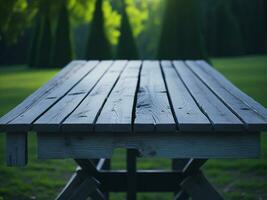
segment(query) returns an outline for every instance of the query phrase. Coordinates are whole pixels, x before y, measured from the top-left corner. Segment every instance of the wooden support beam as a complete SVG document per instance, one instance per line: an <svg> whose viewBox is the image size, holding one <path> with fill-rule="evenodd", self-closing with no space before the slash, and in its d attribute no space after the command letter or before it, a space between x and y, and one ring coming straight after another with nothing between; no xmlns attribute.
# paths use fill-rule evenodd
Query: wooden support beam
<svg viewBox="0 0 267 200"><path fill-rule="evenodd" d="M152 170L138 170L136 173L136 191L141 192L171 192L179 190L179 184L184 178L182 174L180 173L170 171ZM105 170L93 175L101 184L101 188L103 191L116 192L127 192L128 188L127 184L128 176L127 171L123 170L111 171L107 171Z"/></svg>
<svg viewBox="0 0 267 200"><path fill-rule="evenodd" d="M199 171L200 172L191 175L187 178L181 183L181 187L192 197L192 200L204 200L202 199L209 200L222 200L224 199L209 182L203 174Z"/></svg>
<svg viewBox="0 0 267 200"><path fill-rule="evenodd" d="M25 132L9 132L7 133L6 134L6 162L7 166L14 166L21 167L26 165L28 161L27 139L27 133Z"/></svg>
<svg viewBox="0 0 267 200"><path fill-rule="evenodd" d="M53 134L49 133L38 133L38 154L39 158L47 159L80 158L88 159L95 158L112 158L112 152L117 148L138 149L141 155L145 157L185 158L197 158L201 159L206 158L210 159L215 158L250 158L259 156L260 152L260 133L246 133L242 132L228 133L218 133L214 134L206 133L187 133L175 134L156 134L152 136L144 133L140 134L121 134L117 133L101 134L68 133L68 144L64 138L64 133Z"/></svg>
<svg viewBox="0 0 267 200"><path fill-rule="evenodd" d="M99 185L99 182L94 178L90 176L89 176L78 186L72 194L69 200L85 200L92 194L93 194Z"/></svg>
<svg viewBox="0 0 267 200"><path fill-rule="evenodd" d="M190 159L172 159L172 170L178 172L183 172L184 170L184 169L190 161ZM178 190L181 188L177 187L177 189L174 193L174 199L177 200L188 200L189 198L189 197L186 192Z"/></svg>
<svg viewBox="0 0 267 200"><path fill-rule="evenodd" d="M77 170L72 176L69 180L65 187L64 187L60 193L57 197L56 200L65 200L69 198L73 193L75 190L82 182L86 177L81 172L81 170Z"/></svg>
<svg viewBox="0 0 267 200"><path fill-rule="evenodd" d="M136 150L132 149L128 149L127 152L127 183L128 187L127 192L127 200L136 200L137 183L136 174L136 154L137 156Z"/></svg>
<svg viewBox="0 0 267 200"><path fill-rule="evenodd" d="M111 168L111 160L109 159L100 159L97 165L97 169L100 170L110 170ZM109 193L108 191L104 191L103 194L105 199L108 200L109 198ZM100 184L100 188L103 189L101 185Z"/></svg>
<svg viewBox="0 0 267 200"><path fill-rule="evenodd" d="M184 191L181 191L175 195L174 200L188 200L189 199L189 195Z"/></svg>

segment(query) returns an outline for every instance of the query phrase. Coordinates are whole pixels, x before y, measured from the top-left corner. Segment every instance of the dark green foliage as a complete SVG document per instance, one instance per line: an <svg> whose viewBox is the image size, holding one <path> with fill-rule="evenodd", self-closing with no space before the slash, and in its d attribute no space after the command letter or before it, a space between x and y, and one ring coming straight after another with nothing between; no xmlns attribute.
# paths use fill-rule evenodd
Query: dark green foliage
<svg viewBox="0 0 267 200"><path fill-rule="evenodd" d="M203 39L201 31L200 23L199 18L199 8L197 0L168 0L167 3L165 13L163 20L162 32L159 44L158 57L160 59L206 59L205 49L203 45Z"/></svg>
<svg viewBox="0 0 267 200"><path fill-rule="evenodd" d="M117 53L116 58L119 59L138 59L138 52L134 37L132 31L131 26L129 22L128 16L126 12L126 6L124 6L122 16L122 22L120 30L121 35L120 36L118 45L117 49Z"/></svg>
<svg viewBox="0 0 267 200"><path fill-rule="evenodd" d="M53 44L53 47L51 51L51 58L50 67L63 67L72 60L73 56L72 45L70 35L71 37L70 29L70 25L68 11L65 4L63 4L61 10L59 14L57 26Z"/></svg>
<svg viewBox="0 0 267 200"><path fill-rule="evenodd" d="M48 14L45 14L42 18L40 34L40 36L38 40L38 47L37 51L35 67L45 68L49 67L51 45L52 43L51 27L50 20Z"/></svg>
<svg viewBox="0 0 267 200"><path fill-rule="evenodd" d="M97 0L92 23L90 27L90 32L87 44L87 48L85 58L88 59L109 59L112 57L111 54L111 48L104 29L104 20L102 8L102 0Z"/></svg>
<svg viewBox="0 0 267 200"><path fill-rule="evenodd" d="M210 26L208 27L209 33L207 39L210 54L214 56L233 56L240 55L244 53L243 44L242 34L241 34L239 25L236 19L231 12L229 5L226 1L221 1L214 10L214 14L211 14L209 18Z"/></svg>
<svg viewBox="0 0 267 200"><path fill-rule="evenodd" d="M264 20L263 18L264 25L263 23L264 29L264 34L263 32L264 36L264 52L267 53L267 1L264 1Z"/></svg>
<svg viewBox="0 0 267 200"><path fill-rule="evenodd" d="M28 64L30 67L34 67L35 65L36 60L37 60L36 56L38 48L38 40L40 36L41 24L41 17L39 16L36 17L36 22L33 28L32 33L32 38L29 51L28 54L28 59L27 57Z"/></svg>
<svg viewBox="0 0 267 200"><path fill-rule="evenodd" d="M263 5L266 0L229 0L232 2L232 6L233 12L237 19L241 29L242 35L244 39L244 46L246 50L246 53L252 54L253 53L261 53L263 49L264 31L264 5Z"/></svg>

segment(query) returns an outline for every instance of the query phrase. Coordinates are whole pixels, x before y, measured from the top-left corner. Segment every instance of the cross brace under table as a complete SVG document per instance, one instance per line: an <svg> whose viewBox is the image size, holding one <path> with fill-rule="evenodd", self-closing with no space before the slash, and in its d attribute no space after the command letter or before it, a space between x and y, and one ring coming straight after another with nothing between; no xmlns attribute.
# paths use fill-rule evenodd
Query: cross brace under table
<svg viewBox="0 0 267 200"><path fill-rule="evenodd" d="M85 200L90 196L91 198L96 200L100 199L107 200L109 197L109 192L127 192L127 200L136 200L136 192L174 192L174 200L187 200L191 197L194 200L222 200L223 198L208 181L200 170L201 166L208 160L200 159L174 159L172 162L172 171L152 170L136 170L136 156L137 154L135 150L129 149L127 152L127 170L110 170L110 160L106 159L93 160L85 159L75 159L78 166L76 171L62 191L56 199L59 200Z"/></svg>

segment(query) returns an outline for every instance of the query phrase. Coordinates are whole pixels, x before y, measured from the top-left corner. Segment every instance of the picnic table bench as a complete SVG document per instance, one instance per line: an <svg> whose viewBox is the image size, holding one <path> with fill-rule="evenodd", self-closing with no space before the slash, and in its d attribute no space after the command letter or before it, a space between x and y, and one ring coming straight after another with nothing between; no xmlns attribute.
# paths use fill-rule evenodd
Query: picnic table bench
<svg viewBox="0 0 267 200"><path fill-rule="evenodd" d="M218 200L223 198L206 179L200 168L208 159L217 158L254 158L260 155L260 132L267 129L267 111L264 107L242 92L205 61L158 61L154 60L138 61L114 60L116 61L73 61L60 71L55 77L0 119L0 127L2 132L6 132L6 161L8 166L23 166L27 164L27 132L32 131L37 132L38 148L38 157L42 159L59 159L70 158L74 159L79 167L62 192L58 195L57 199L86 199L89 195L94 199L108 199L108 192L127 192L127 199L136 199L136 192L160 191L176 193L175 199L180 200L192 197L193 200L208 199ZM173 159L172 171L148 170L136 170L136 156L151 157L160 157ZM127 170L110 170L110 159L115 148L127 148Z"/></svg>

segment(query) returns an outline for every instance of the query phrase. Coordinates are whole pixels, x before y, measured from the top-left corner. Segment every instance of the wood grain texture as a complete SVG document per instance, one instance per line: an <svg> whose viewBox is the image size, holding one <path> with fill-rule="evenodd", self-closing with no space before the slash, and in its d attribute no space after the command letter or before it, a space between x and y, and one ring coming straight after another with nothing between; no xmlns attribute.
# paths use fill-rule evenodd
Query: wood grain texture
<svg viewBox="0 0 267 200"><path fill-rule="evenodd" d="M13 166L22 167L26 165L27 165L28 159L27 139L27 133L23 132L10 132L6 133L6 162L7 166Z"/></svg>
<svg viewBox="0 0 267 200"><path fill-rule="evenodd" d="M92 71L98 62L99 61L89 61L89 62L84 65L84 66L72 73L68 74L65 78L64 82L62 82L53 90L47 95L43 98L38 101L39 102L33 105L22 114L20 115L15 119L10 122L6 125L6 129L9 131L14 131L18 130L23 131L27 131L31 129L32 125L33 122L52 106L64 96L80 81L89 73Z"/></svg>
<svg viewBox="0 0 267 200"><path fill-rule="evenodd" d="M56 132L60 131L61 122L70 114L90 92L98 82L111 65L113 61L102 61L84 78L50 109L46 112L34 123L33 128L34 131L39 131Z"/></svg>
<svg viewBox="0 0 267 200"><path fill-rule="evenodd" d="M180 158L198 158L202 159L211 158L247 158L258 157L260 153L260 133L255 133L233 132L226 134L225 132L214 134L206 133L190 133L190 132L175 134L170 133L154 134L152 138L151 135L146 133L126 134L113 134L109 133L103 134L87 134L74 132L72 133L64 134L38 133L38 158L49 159L78 158L82 159L101 158L111 158L113 151L117 148L137 149L143 157Z"/></svg>
<svg viewBox="0 0 267 200"><path fill-rule="evenodd" d="M265 108L264 108L238 89L232 84L228 81L219 73L214 69L204 62L199 61L199 62L188 61L187 63L190 68L215 94L241 119L246 123L248 130L267 130L267 116L265 112Z"/></svg>
<svg viewBox="0 0 267 200"><path fill-rule="evenodd" d="M99 116L95 126L95 132L122 132L127 133L131 132L132 128L132 119L134 103L140 69L141 65L141 61L129 61L125 69L121 75L119 80L109 96Z"/></svg>
<svg viewBox="0 0 267 200"><path fill-rule="evenodd" d="M174 61L174 65L177 72L184 83L197 103L198 105L210 120L211 121L215 131L236 131L245 130L245 125L219 100L209 88L200 81L184 62L178 61Z"/></svg>
<svg viewBox="0 0 267 200"><path fill-rule="evenodd" d="M119 77L126 65L128 61L115 61L109 70L97 84L94 88L78 107L75 110L62 124L62 131L68 132L77 131L83 131L88 132L93 131L95 122L103 106L109 95L116 83Z"/></svg>
<svg viewBox="0 0 267 200"><path fill-rule="evenodd" d="M212 130L212 126L209 120L202 112L197 105L185 86L179 77L170 61L162 61L161 64L163 71L168 91L173 108L178 124L179 131L208 131Z"/></svg>
<svg viewBox="0 0 267 200"><path fill-rule="evenodd" d="M134 131L137 132L176 132L176 124L174 120L170 104L168 98L166 89L161 71L160 66L158 61L144 61L141 72L140 83L139 89L137 95L137 99L135 115L134 126Z"/></svg>
<svg viewBox="0 0 267 200"><path fill-rule="evenodd" d="M65 67L53 78L49 81L43 86L37 90L23 101L23 102L18 105L4 116L0 118L0 130L6 129L5 128L6 124L15 119L33 106L37 104L42 99L46 98L51 92L57 88L70 77L70 75L83 68L86 63L86 61L72 61Z"/></svg>

